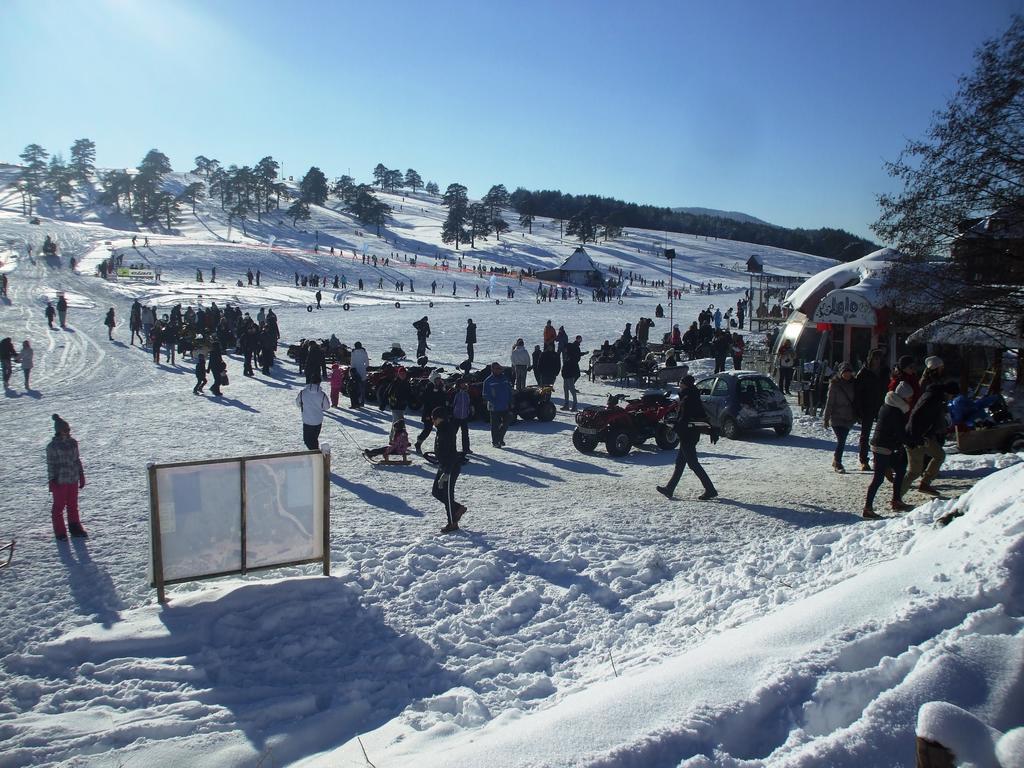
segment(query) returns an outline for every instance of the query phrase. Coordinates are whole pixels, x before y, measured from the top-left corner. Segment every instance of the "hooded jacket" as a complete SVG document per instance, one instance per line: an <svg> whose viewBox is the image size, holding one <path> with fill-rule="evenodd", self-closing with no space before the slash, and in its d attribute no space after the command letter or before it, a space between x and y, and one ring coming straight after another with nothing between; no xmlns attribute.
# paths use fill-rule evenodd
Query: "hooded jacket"
<svg viewBox="0 0 1024 768"><path fill-rule="evenodd" d="M871 448L875 453L886 454L891 454L902 449L906 443L906 426L907 418L910 408L909 404L893 392L888 392L885 397L884 402L879 411L878 417L870 441Z"/></svg>

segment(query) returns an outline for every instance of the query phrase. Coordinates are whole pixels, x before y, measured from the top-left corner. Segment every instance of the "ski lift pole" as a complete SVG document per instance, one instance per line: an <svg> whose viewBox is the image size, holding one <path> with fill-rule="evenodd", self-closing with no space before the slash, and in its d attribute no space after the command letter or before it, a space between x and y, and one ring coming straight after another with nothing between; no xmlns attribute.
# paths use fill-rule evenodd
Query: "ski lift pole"
<svg viewBox="0 0 1024 768"><path fill-rule="evenodd" d="M671 334L674 328L674 293L673 289L674 275L674 269L675 249L665 249L664 254L670 265L669 298L670 319L669 328L669 334Z"/></svg>

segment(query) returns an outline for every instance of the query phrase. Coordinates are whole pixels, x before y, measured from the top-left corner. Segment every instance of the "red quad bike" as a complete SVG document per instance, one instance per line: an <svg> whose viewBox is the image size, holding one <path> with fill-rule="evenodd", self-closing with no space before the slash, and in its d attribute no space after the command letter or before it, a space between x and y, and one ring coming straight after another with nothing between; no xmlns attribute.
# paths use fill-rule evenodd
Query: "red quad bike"
<svg viewBox="0 0 1024 768"><path fill-rule="evenodd" d="M627 396L623 394L609 395L607 406L600 408L586 409L576 415L577 427L573 434L573 443L576 449L584 453L592 453L600 442L604 442L609 454L613 456L626 456L633 446L639 446L652 437L660 449L668 450L678 446L678 436L664 419L667 415L676 412L678 401L671 399L663 392L650 392L643 395L640 399L628 400L622 405Z"/></svg>

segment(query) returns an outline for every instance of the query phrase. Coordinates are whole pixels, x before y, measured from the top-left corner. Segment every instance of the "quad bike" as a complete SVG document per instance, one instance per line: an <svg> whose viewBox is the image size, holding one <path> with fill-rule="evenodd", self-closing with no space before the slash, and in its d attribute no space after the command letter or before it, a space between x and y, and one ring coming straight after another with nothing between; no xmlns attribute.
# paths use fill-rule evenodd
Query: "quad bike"
<svg viewBox="0 0 1024 768"><path fill-rule="evenodd" d="M556 407L551 399L552 387L548 386L528 386L524 390L514 392L511 412L514 416L524 420L552 421L556 415Z"/></svg>
<svg viewBox="0 0 1024 768"><path fill-rule="evenodd" d="M679 403L661 391L645 393L640 399L627 400L624 394L610 395L606 407L586 409L576 415L577 427L573 434L573 446L583 453L592 453L600 442L604 442L609 454L613 456L626 456L633 446L638 446L653 437L659 448L665 450L674 448L678 443L678 437L665 417L675 413Z"/></svg>

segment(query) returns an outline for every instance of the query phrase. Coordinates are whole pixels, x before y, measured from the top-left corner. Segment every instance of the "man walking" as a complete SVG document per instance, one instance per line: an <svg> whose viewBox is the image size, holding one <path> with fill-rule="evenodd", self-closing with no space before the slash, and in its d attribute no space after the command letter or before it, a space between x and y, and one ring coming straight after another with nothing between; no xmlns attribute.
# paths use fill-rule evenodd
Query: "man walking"
<svg viewBox="0 0 1024 768"><path fill-rule="evenodd" d="M474 345L477 341L476 332L476 325L472 319L468 319L467 322L466 336L465 341L467 348L467 358L470 365L474 360Z"/></svg>
<svg viewBox="0 0 1024 768"><path fill-rule="evenodd" d="M483 383L483 395L487 403L490 414L492 445L497 448L505 447L504 437L508 427L508 418L513 396L512 387L500 364L494 361L491 366L491 373Z"/></svg>
<svg viewBox="0 0 1024 768"><path fill-rule="evenodd" d="M329 399L320 386L319 370L316 375L297 395L296 402L302 413L303 429L303 441L308 450L319 450L319 444L318 440L322 427L324 413L329 410L331 406Z"/></svg>
<svg viewBox="0 0 1024 768"><path fill-rule="evenodd" d="M860 470L871 471L869 456L870 438L873 424L883 403L886 391L886 381L882 374L882 363L884 352L880 349L873 349L869 354L863 366L854 379L854 404L860 428L859 449Z"/></svg>
<svg viewBox="0 0 1024 768"><path fill-rule="evenodd" d="M437 408L430 414L436 432L434 452L438 468L432 485L431 494L444 505L448 523L440 531L446 534L459 530L458 522L466 511L466 507L455 501L454 490L461 469L462 457L456 449L456 438L455 427L444 408Z"/></svg>
<svg viewBox="0 0 1024 768"><path fill-rule="evenodd" d="M709 432L712 444L718 442L718 430L711 427L708 417L694 384L694 376L687 374L680 380L681 398L674 430L680 439L679 448L673 473L668 483L664 486L657 486L658 492L670 499L686 467L690 468L703 485L704 491L698 498L702 500L709 500L718 496L717 491L698 459L696 448L701 432Z"/></svg>

